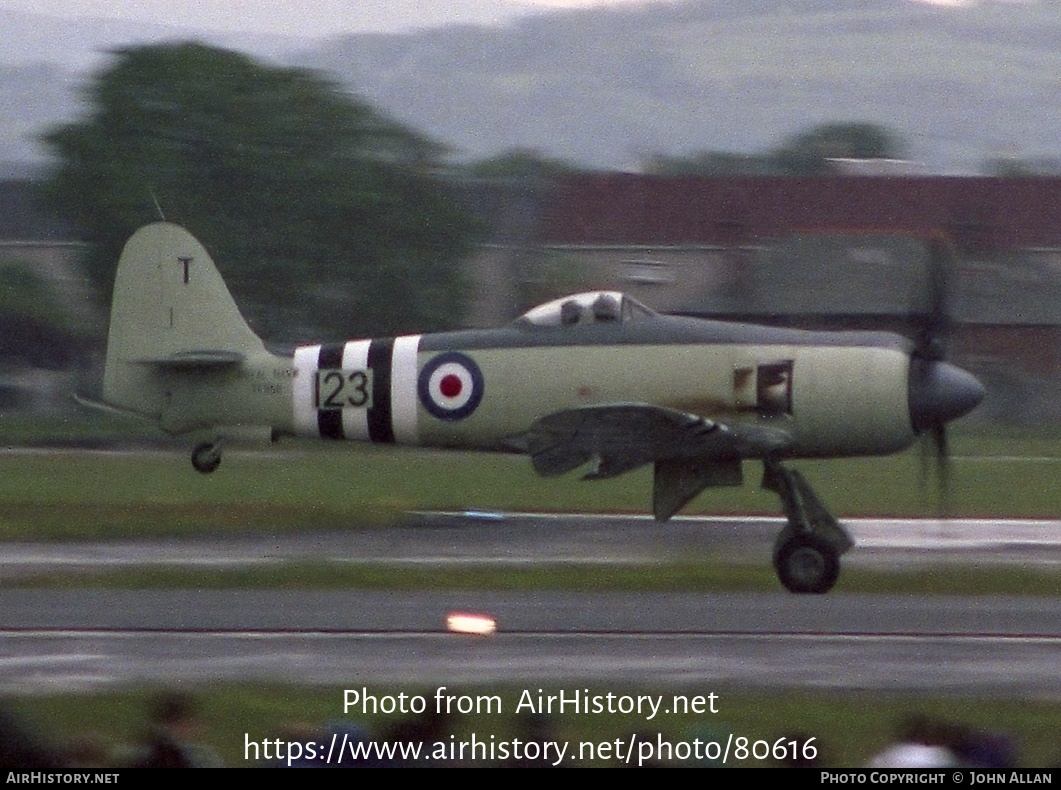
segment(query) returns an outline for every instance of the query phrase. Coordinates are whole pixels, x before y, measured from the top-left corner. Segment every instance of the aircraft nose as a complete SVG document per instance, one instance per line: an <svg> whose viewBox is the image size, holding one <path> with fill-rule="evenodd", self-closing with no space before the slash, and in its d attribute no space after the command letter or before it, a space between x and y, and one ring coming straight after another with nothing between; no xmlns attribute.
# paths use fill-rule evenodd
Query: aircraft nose
<svg viewBox="0 0 1061 790"><path fill-rule="evenodd" d="M909 406L911 421L915 431L920 432L968 414L981 402L985 393L982 383L970 373L949 363L914 358L911 363L909 382Z"/></svg>

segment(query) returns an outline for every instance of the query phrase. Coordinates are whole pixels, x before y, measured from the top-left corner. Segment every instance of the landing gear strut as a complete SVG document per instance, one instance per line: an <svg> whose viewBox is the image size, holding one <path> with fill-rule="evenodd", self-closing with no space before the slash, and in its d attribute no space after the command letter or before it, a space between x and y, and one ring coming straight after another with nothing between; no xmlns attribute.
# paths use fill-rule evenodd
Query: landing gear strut
<svg viewBox="0 0 1061 790"><path fill-rule="evenodd" d="M221 451L221 443L219 441L211 443L202 443L196 446L191 455L191 460L194 467L197 471L203 474L209 474L215 471L220 465L222 456Z"/></svg>
<svg viewBox="0 0 1061 790"><path fill-rule="evenodd" d="M833 587L839 575L841 555L854 546L854 542L849 532L832 516L810 486L799 472L787 469L774 459L765 459L762 487L779 495L788 522L775 541L773 561L779 580L790 591L796 593L826 593Z"/></svg>

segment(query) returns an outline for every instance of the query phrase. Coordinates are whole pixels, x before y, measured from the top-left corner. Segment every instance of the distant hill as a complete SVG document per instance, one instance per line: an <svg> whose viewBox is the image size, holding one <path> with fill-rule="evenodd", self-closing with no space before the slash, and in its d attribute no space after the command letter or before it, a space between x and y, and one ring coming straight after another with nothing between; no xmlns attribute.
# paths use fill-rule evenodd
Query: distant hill
<svg viewBox="0 0 1061 790"><path fill-rule="evenodd" d="M403 120L450 143L471 157L517 145L599 166L623 166L653 152L682 153L700 149L754 151L775 145L782 137L819 122L838 119L878 122L895 128L910 140L912 156L935 166L974 166L988 155L1059 155L1061 119L1061 2L986 4L951 9L902 0L692 0L670 5L588 10L526 19L502 28L449 27L412 35L348 37L304 58L308 63L334 72L371 100L391 110Z"/></svg>
<svg viewBox="0 0 1061 790"><path fill-rule="evenodd" d="M681 154L699 150L759 152L816 123L835 120L868 121L892 127L909 141L909 154L935 170L972 171L988 156L1061 157L1061 2L986 3L949 9L905 0L688 0L669 4L557 12L526 17L502 26L450 26L406 34L360 34L283 56L290 62L325 70L401 120L453 146L460 156L474 159L518 146L597 167L625 167L655 153ZM12 62L12 50L0 59L0 161L32 157L30 140L38 128L76 113L76 70L52 63ZM4 30L5 12L0 12L0 33L20 42L18 30ZM46 43L35 39L21 45L42 52Z"/></svg>

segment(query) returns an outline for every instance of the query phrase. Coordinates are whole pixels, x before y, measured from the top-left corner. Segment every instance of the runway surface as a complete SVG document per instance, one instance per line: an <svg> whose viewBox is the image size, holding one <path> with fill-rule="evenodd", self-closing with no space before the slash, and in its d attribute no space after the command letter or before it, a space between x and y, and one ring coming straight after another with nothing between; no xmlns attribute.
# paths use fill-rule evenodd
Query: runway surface
<svg viewBox="0 0 1061 790"><path fill-rule="evenodd" d="M506 593L241 590L62 590L0 589L0 690L19 693L131 683L286 682L341 684L381 683L452 684L580 681L752 688L871 689L916 692L983 693L1061 699L1061 598L864 595L793 596L784 592L735 594ZM435 563L575 561L634 562L704 550L768 562L775 519L684 521L666 527L631 520L502 518L497 514L419 514L403 527L297 537L6 546L3 573L149 563L246 564L321 557ZM963 558L1056 567L1058 529L1047 522L984 524L878 522L852 527L862 545L844 562L925 563ZM445 616L455 611L481 612L497 619L498 633L487 638L444 633Z"/></svg>
<svg viewBox="0 0 1061 790"><path fill-rule="evenodd" d="M309 534L72 542L8 542L0 553L0 577L7 578L58 570L87 570L154 565L232 567L312 559L318 560L420 564L640 563L704 557L768 562L782 519L770 517L677 517L663 525L646 516L593 516L562 514L505 514L488 512L410 513L402 524ZM856 549L844 556L843 564L1012 563L1061 568L1061 521L1023 520L844 519L855 539Z"/></svg>

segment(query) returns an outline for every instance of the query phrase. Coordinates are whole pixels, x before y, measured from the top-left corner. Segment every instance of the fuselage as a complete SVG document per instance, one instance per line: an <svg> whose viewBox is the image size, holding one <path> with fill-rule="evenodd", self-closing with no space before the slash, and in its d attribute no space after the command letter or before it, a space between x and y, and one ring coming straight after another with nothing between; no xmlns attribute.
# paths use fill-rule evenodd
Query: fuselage
<svg viewBox="0 0 1061 790"><path fill-rule="evenodd" d="M515 325L499 329L373 339L299 347L291 358L248 359L238 374L218 386L243 390L239 395L217 393L209 402L229 404L232 414L215 416L216 423L258 423L265 414L273 433L327 439L489 450L505 450L506 440L526 430L533 422L557 411L591 405L645 403L679 410L720 422L762 424L785 429L794 439L785 456L801 457L887 454L907 447L915 437L908 406L909 342L887 333L810 332L656 315L639 323L545 327Z"/></svg>
<svg viewBox="0 0 1061 790"><path fill-rule="evenodd" d="M549 414L579 407L612 404L648 404L681 411L722 423L772 426L792 436L783 457L835 457L890 454L909 446L918 432L911 418L912 343L892 333L808 331L663 315L645 311L623 319L542 326L523 319L503 328L358 340L298 347L290 357L266 353L248 357L237 369L205 372L193 382L178 376L161 425L174 433L204 427L257 426L277 435L497 451L510 448L509 441Z"/></svg>

